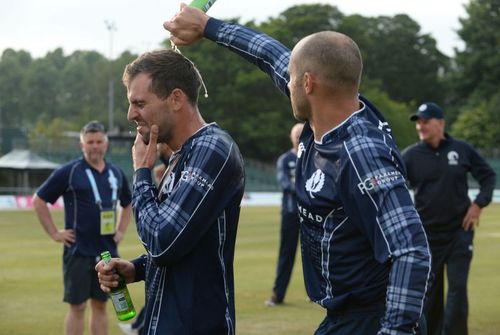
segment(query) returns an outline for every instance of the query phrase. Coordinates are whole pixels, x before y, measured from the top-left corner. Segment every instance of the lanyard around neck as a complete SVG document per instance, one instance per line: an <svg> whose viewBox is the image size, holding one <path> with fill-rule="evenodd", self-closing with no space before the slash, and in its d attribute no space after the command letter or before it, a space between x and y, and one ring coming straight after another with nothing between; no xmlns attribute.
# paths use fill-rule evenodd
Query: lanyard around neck
<svg viewBox="0 0 500 335"><path fill-rule="evenodd" d="M85 171L92 188L96 204L98 205L101 210L102 210L102 200L94 177L91 170L88 167ZM112 193L112 204L113 210L116 206L117 198L118 182L112 170L110 168L108 171L109 176L108 179Z"/></svg>

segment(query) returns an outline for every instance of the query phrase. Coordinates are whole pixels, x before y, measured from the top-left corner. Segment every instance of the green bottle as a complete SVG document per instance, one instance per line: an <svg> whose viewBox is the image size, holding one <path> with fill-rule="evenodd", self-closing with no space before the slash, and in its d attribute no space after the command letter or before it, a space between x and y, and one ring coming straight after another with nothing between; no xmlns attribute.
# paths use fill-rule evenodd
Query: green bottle
<svg viewBox="0 0 500 335"><path fill-rule="evenodd" d="M121 321L126 321L132 319L136 315L136 311L134 307L127 287L125 281L122 276L119 276L118 283L118 287L112 288L110 293L108 294L112 301L117 317ZM105 251L101 253L101 258L107 265L111 260L111 255L109 251Z"/></svg>
<svg viewBox="0 0 500 335"><path fill-rule="evenodd" d="M216 0L193 0L190 4L190 5L188 6L197 8L205 12L207 12L210 7L214 4Z"/></svg>

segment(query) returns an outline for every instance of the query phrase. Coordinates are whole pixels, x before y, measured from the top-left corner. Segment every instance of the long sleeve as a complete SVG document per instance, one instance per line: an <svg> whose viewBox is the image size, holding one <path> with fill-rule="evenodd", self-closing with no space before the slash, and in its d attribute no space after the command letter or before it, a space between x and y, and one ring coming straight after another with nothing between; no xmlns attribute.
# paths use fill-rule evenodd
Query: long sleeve
<svg viewBox="0 0 500 335"><path fill-rule="evenodd" d="M133 197L133 205L139 237L146 248L158 265L163 265L179 260L193 249L204 234L208 231L219 215L224 214L223 210L233 198L236 192L242 192L243 184L243 170L238 168L240 158L233 149L234 142L229 144L219 137L213 136L205 136L194 140L189 149L189 154L183 154L188 159L178 163L176 169L176 178L171 193L164 201L156 201L156 188L151 178L150 169L138 169L135 174Z"/></svg>
<svg viewBox="0 0 500 335"><path fill-rule="evenodd" d="M424 230L406 187L401 160L390 148L369 140L365 137L345 143L345 150L349 158L342 170L341 194L348 194L343 201L348 216L365 234L371 242L377 261L381 263L387 263L390 268L386 297L386 311L379 334L412 334L421 315L429 278L431 263L430 254Z"/></svg>
<svg viewBox="0 0 500 335"><path fill-rule="evenodd" d="M269 75L273 82L281 92L289 96L289 91L287 85L289 80L288 67L291 50L278 41L265 34L240 25L228 23L210 17L205 29L205 37L213 41L226 47L257 66L263 71Z"/></svg>
<svg viewBox="0 0 500 335"><path fill-rule="evenodd" d="M474 201L480 208L487 206L491 201L496 182L496 175L494 171L490 166L478 152L470 145L470 151L469 158L471 162L471 173L475 180L476 179L479 184L479 193L476 197Z"/></svg>

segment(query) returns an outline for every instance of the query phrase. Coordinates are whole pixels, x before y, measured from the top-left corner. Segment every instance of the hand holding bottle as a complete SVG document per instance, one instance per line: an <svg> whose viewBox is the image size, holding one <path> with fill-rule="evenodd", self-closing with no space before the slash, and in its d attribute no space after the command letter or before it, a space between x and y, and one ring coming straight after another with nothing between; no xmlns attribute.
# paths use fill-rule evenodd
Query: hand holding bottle
<svg viewBox="0 0 500 335"><path fill-rule="evenodd" d="M134 317L136 314L126 283L128 282L132 282L135 274L135 266L131 263L117 258L112 259L109 251L105 251L100 254L102 259L95 268L98 273L99 282L102 290L108 294L111 299L116 312L117 318L122 321L128 320Z"/></svg>
<svg viewBox="0 0 500 335"><path fill-rule="evenodd" d="M168 21L164 22L163 27L172 34L170 38L175 45L181 46L190 45L202 39L205 26L210 17L203 12L185 4L181 4L180 10L173 18Z"/></svg>
<svg viewBox="0 0 500 335"><path fill-rule="evenodd" d="M101 288L104 292L109 293L111 289L118 286L118 280L120 276L124 279L126 283L131 283L134 281L135 273L135 268L133 264L129 261L118 258L112 258L107 265L103 259L96 264L95 269L97 271L100 285Z"/></svg>

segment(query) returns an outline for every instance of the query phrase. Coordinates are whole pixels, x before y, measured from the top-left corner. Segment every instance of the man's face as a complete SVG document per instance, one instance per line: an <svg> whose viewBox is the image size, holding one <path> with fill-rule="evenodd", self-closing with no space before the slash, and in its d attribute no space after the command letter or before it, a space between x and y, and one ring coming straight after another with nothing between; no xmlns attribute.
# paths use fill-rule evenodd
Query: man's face
<svg viewBox="0 0 500 335"><path fill-rule="evenodd" d="M86 160L92 163L98 163L102 162L107 151L108 143L107 136L101 132L89 132L80 136L80 146Z"/></svg>
<svg viewBox="0 0 500 335"><path fill-rule="evenodd" d="M130 81L127 94L129 102L129 107L127 116L128 120L136 123L137 131L142 137L145 143L149 143L150 130L152 125L156 124L159 130L158 139L158 143L166 143L172 137L172 133L175 126L175 122L174 113L171 108L169 102L169 96L164 99L160 99L157 95L150 91L151 79L148 74L140 73Z"/></svg>
<svg viewBox="0 0 500 335"><path fill-rule="evenodd" d="M418 118L416 121L416 130L419 137L421 141L428 142L434 142L444 137L444 120L442 119L431 118L431 119Z"/></svg>
<svg viewBox="0 0 500 335"><path fill-rule="evenodd" d="M288 68L290 79L288 84L288 88L290 92L290 96L291 104L294 116L298 121L304 122L308 120L310 115L310 105L305 95L303 83L303 77L297 75L297 69L296 62L292 54Z"/></svg>

